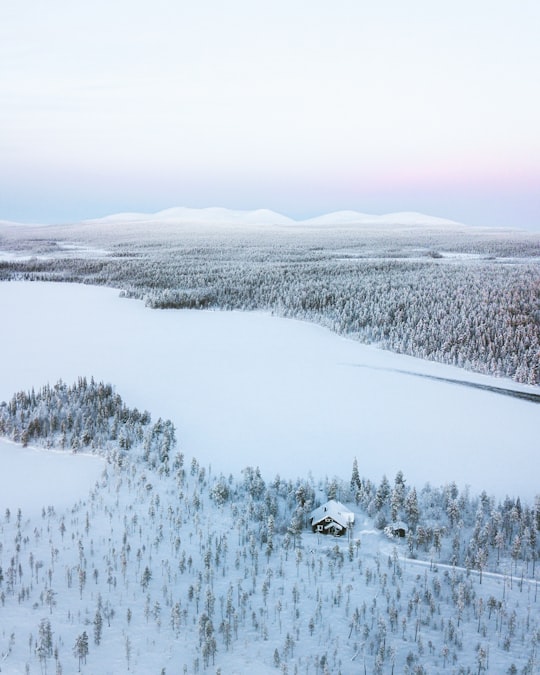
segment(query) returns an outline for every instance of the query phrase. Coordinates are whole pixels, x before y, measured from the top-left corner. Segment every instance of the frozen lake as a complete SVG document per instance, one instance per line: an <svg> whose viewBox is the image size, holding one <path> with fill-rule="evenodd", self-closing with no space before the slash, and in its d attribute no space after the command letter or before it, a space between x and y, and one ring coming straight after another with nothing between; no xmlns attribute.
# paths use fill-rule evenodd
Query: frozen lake
<svg viewBox="0 0 540 675"><path fill-rule="evenodd" d="M181 450L217 471L236 473L247 465L259 466L266 480L278 473L287 479L302 475L350 477L353 458L357 457L361 474L377 482L385 472L391 481L399 469L419 488L427 482L438 485L451 481L503 497L507 494L532 501L537 489L540 408L537 404L463 386L416 377L397 370L518 388L510 381L474 375L458 369L390 353L350 341L312 324L255 313L149 310L139 301L121 299L113 289L67 284L8 282L0 284L1 331L0 400L6 400L16 391L62 380L70 383L83 375L112 383L128 405L174 421Z"/></svg>
<svg viewBox="0 0 540 675"><path fill-rule="evenodd" d="M40 515L42 509L52 505L57 509L64 507L68 508L80 500L84 500L99 478L106 466L105 460L97 456L39 449L30 447L24 448L17 444L0 439L0 513L4 515L6 508L10 509L13 518L16 517L17 511L21 507L23 518Z"/></svg>

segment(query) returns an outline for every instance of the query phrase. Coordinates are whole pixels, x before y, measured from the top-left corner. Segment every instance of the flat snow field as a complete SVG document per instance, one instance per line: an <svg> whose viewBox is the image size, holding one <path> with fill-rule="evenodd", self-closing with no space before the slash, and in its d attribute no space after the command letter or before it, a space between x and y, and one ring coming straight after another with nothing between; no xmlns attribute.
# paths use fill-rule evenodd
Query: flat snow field
<svg viewBox="0 0 540 675"><path fill-rule="evenodd" d="M532 391L539 389L520 387L508 380L486 377L365 346L308 323L256 313L164 310L147 310L142 302L120 298L118 290L71 284L8 282L0 284L1 345L0 376L0 401L9 399L16 391L62 380L70 384L81 375L112 383L129 406L149 410L153 417L171 418L177 428L180 449L217 472L236 473L247 465L258 466L268 480L277 473L286 478L308 475L349 477L355 455L362 475L378 482L384 472L391 480L400 468L410 484L420 487L427 482L437 486L451 481L502 498L507 494L531 501L537 491L540 408L538 404L460 385L420 378L398 370Z"/></svg>
<svg viewBox="0 0 540 675"><path fill-rule="evenodd" d="M20 507L24 517L39 515L43 509L53 505L55 509L69 508L80 499L84 499L101 475L107 463L101 457L81 453L76 455L68 452L46 450L32 447L23 448L18 444L0 439L0 512L3 516L7 508L15 516Z"/></svg>

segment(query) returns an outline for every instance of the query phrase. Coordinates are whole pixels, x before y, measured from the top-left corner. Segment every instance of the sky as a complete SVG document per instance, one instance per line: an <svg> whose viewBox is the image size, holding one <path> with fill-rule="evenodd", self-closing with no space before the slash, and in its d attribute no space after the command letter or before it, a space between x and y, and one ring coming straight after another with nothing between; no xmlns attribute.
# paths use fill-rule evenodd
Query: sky
<svg viewBox="0 0 540 675"><path fill-rule="evenodd" d="M540 3L536 0L380 0L368 3L362 0L274 0L270 3L253 0L92 0L1 0L0 15L0 219L27 222L68 222L125 211L153 212L175 206L247 209L268 208L298 219L343 209L379 214L400 211L418 211L475 225L540 229Z"/></svg>

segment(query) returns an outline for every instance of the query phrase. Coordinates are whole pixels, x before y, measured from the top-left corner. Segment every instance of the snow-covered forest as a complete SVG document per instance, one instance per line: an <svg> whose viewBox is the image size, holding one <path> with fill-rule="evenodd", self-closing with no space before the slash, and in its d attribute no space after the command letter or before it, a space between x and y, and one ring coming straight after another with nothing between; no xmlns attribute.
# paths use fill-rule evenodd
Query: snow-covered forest
<svg viewBox="0 0 540 675"><path fill-rule="evenodd" d="M168 416L183 420L175 399L168 411L137 409L133 394L153 387L131 388L129 406L110 383L85 371L74 382L31 380L47 358L47 376L59 365L49 341L61 342L49 323L85 322L71 304L59 319L42 288L42 310L22 319L21 350L13 350L25 379L33 384L0 400L0 436L11 441L0 444L0 471L6 454L32 448L79 457L98 455L107 467L96 483L94 476L71 507L55 493L37 510L29 498L33 486L23 470L10 477L20 488L16 497L0 495L0 671L11 673L193 673L372 674L533 674L539 672L540 617L538 591L540 498L500 497L453 482L417 484L402 470L374 475L369 460L376 441L361 443L347 473L334 471L313 476L309 464L310 436L304 438L302 475L269 474L258 467L256 445L252 461L240 472L197 457ZM519 470L536 479L530 458L536 386L540 381L540 241L537 235L491 231L456 226L404 227L179 227L169 224L106 222L53 227L0 225L0 280L79 282L120 288L124 297L143 299L148 308L254 309L318 323L342 335L399 352L487 374L514 378L530 400L491 401L491 409L511 417L497 421L501 427L520 420L528 428L491 457L502 475L520 443L527 448ZM105 329L107 314L90 313L99 325L69 332L71 354L60 367L98 367L119 360L118 376L144 356L154 365L163 393L152 404L174 396L171 372L191 383L184 362L195 357L185 346L181 368L164 370L143 341L131 351L123 335L113 341ZM331 498L354 512L355 524L340 538L312 532L310 513ZM347 397L357 386L360 365L365 384L400 365L359 360L349 350L346 357ZM440 416L438 425L415 437L430 445L433 462L465 461L468 445L438 457L434 435L447 435ZM382 400L427 417L425 394L407 407L381 388ZM196 423L229 432L224 420L203 409ZM461 409L464 443L478 443L477 430ZM386 450L406 463L415 449L411 441ZM146 316L121 314L132 330L150 328ZM172 350L180 345L175 331L189 331L188 324L170 324ZM428 389L440 404L459 400L440 389ZM405 424L396 411L379 418L385 426ZM400 386L411 396L421 385L413 377ZM106 300L85 294L86 311ZM407 373L443 381L438 371ZM274 424L264 408L255 423ZM328 450L330 460L341 450L337 439ZM5 307L23 297L18 291L4 300ZM229 377L238 363L229 351ZM268 347L257 350L258 358L269 358ZM107 312L122 312L108 298ZM218 438L209 448L216 455L221 449ZM196 332L183 345L196 345ZM296 352L283 359L290 367ZM211 400L203 386L201 401ZM52 480L45 468L41 482ZM16 371L5 367L7 380Z"/></svg>
<svg viewBox="0 0 540 675"><path fill-rule="evenodd" d="M168 223L109 223L35 228L21 226L0 228L0 249L7 252L0 261L0 279L14 278L75 281L121 287L128 296L143 298L150 308L187 308L260 309L284 316L308 319L342 334L398 352L458 366L486 374L508 376L521 383L540 384L540 243L538 234L496 231L454 226L361 228L340 226L284 227L175 227Z"/></svg>
<svg viewBox="0 0 540 675"><path fill-rule="evenodd" d="M293 673L537 673L540 632L537 569L540 502L525 505L518 499L496 503L491 497L460 492L454 484L416 489L401 472L376 484L362 476L361 461L352 463L350 477L329 479L265 480L257 467L246 467L241 476L216 474L177 448L175 428L168 420L151 421L149 413L128 408L110 385L83 378L72 384L59 383L16 395L0 408L1 433L24 443L104 454L108 468L89 494L67 511L44 504L41 514L27 516L19 504L10 504L1 517L0 592L2 623L0 654L2 671L15 673L82 672L242 673L247 671ZM329 497L347 503L357 516L354 527L340 539L310 532L310 512ZM403 519L409 531L403 539L384 535L384 526Z"/></svg>

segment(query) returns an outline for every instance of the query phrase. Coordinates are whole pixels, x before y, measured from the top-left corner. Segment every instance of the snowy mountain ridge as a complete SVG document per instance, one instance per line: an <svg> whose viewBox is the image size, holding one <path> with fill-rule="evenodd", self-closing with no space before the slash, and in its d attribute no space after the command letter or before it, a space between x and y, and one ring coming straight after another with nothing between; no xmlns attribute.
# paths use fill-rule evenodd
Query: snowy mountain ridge
<svg viewBox="0 0 540 675"><path fill-rule="evenodd" d="M316 226L329 225L405 225L409 226L444 225L462 225L457 222L416 212L401 212L382 215L373 215L350 210L337 211L306 219L297 220L268 209L244 210L236 210L218 207L204 208L200 209L183 207L174 207L154 213L127 213L113 214L102 218L82 221L86 223L173 222L180 224L195 224L264 225L295 226L300 225Z"/></svg>
<svg viewBox="0 0 540 675"><path fill-rule="evenodd" d="M74 225L166 224L171 225L283 226L289 227L306 226L310 227L333 226L378 226L437 227L454 226L463 227L462 223L417 212L399 212L380 215L369 214L351 210L341 210L305 219L295 219L269 209L237 210L219 207L198 208L174 207L153 213L137 212L122 212L72 223ZM11 227L28 227L47 226L37 223L31 224L0 220L0 226Z"/></svg>

